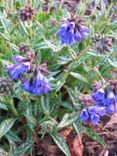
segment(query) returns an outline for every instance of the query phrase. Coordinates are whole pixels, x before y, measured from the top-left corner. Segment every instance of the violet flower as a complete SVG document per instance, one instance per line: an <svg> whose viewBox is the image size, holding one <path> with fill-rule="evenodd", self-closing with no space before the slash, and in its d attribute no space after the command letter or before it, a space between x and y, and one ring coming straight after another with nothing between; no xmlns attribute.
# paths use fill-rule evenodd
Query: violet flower
<svg viewBox="0 0 117 156"><path fill-rule="evenodd" d="M61 25L57 33L59 35L62 42L67 44L71 45L75 43L85 39L87 37L88 33L88 28L80 22L80 20L75 21L74 19L72 20L73 19L69 20L68 20L61 24Z"/></svg>
<svg viewBox="0 0 117 156"><path fill-rule="evenodd" d="M87 109L83 109L80 114L80 118L84 121L86 121L90 120L90 117L88 112Z"/></svg>
<svg viewBox="0 0 117 156"><path fill-rule="evenodd" d="M28 62L22 62L21 64L17 64L9 66L6 68L11 78L15 80L19 78L23 73L28 71L29 69L30 71L30 63Z"/></svg>
<svg viewBox="0 0 117 156"><path fill-rule="evenodd" d="M21 86L22 89L32 94L38 95L49 92L51 89L48 79L44 76L42 75L40 71L39 70L35 77L29 80L26 80Z"/></svg>
<svg viewBox="0 0 117 156"><path fill-rule="evenodd" d="M93 101L94 100L97 102L103 101L105 96L105 94L104 89L101 88L99 89L92 94Z"/></svg>
<svg viewBox="0 0 117 156"><path fill-rule="evenodd" d="M86 121L90 121L94 124L95 124L99 123L100 119L100 116L102 116L106 114L106 108L105 107L91 106L86 109L83 109L81 112L80 116L82 120L86 122Z"/></svg>
<svg viewBox="0 0 117 156"><path fill-rule="evenodd" d="M26 60L28 59L26 58L25 58L22 56L18 55L14 55L13 58L16 63L21 63L25 61Z"/></svg>

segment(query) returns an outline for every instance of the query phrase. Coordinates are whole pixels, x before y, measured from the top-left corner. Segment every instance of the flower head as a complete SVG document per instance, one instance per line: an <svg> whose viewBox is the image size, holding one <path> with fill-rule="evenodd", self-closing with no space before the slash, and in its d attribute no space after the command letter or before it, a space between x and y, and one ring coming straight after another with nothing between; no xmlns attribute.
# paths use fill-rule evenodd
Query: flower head
<svg viewBox="0 0 117 156"><path fill-rule="evenodd" d="M75 19L72 19L65 21L61 24L60 28L57 33L60 37L62 42L67 44L71 45L75 43L85 39L87 37L88 33L88 29L83 23L82 24L80 20L76 20L75 22Z"/></svg>
<svg viewBox="0 0 117 156"><path fill-rule="evenodd" d="M30 47L29 44L25 43L21 43L19 46L19 51L22 53L28 53L26 52L30 51Z"/></svg>
<svg viewBox="0 0 117 156"><path fill-rule="evenodd" d="M106 114L106 108L105 107L91 106L86 109L83 109L81 112L80 116L83 121L90 121L94 124L95 124L99 123L100 119L100 116L102 116Z"/></svg>
<svg viewBox="0 0 117 156"><path fill-rule="evenodd" d="M16 63L21 63L27 60L27 58L25 58L22 56L18 55L14 55L13 58Z"/></svg>
<svg viewBox="0 0 117 156"><path fill-rule="evenodd" d="M35 9L33 8L28 4L27 5L19 10L19 16L22 21L25 21L32 20L35 13Z"/></svg>
<svg viewBox="0 0 117 156"><path fill-rule="evenodd" d="M105 100L106 104L110 104L115 102L116 98L113 92L111 91L107 94L107 98Z"/></svg>
<svg viewBox="0 0 117 156"><path fill-rule="evenodd" d="M99 89L92 94L92 98L97 102L102 102L104 100L105 94L104 89L101 88Z"/></svg>
<svg viewBox="0 0 117 156"><path fill-rule="evenodd" d="M45 93L50 91L51 89L51 87L50 87L48 79L41 74L39 70L36 74L35 76L34 74L34 78L32 78L28 81L26 80L21 86L21 88L30 93L33 94L37 95Z"/></svg>
<svg viewBox="0 0 117 156"><path fill-rule="evenodd" d="M90 118L93 124L98 124L100 120L100 116L96 114L92 114L91 113Z"/></svg>
<svg viewBox="0 0 117 156"><path fill-rule="evenodd" d="M93 100L91 95L90 94L86 94L81 96L80 97L80 102L86 106L90 106L90 105L94 104L94 100Z"/></svg>
<svg viewBox="0 0 117 156"><path fill-rule="evenodd" d="M86 121L90 120L90 117L88 112L87 109L83 109L80 114L80 118L84 121Z"/></svg>
<svg viewBox="0 0 117 156"><path fill-rule="evenodd" d="M13 90L13 85L14 87L13 80L11 78L5 77L0 77L0 93L1 95L5 95L6 96L11 94Z"/></svg>
<svg viewBox="0 0 117 156"><path fill-rule="evenodd" d="M101 116L105 115L106 113L106 108L104 107L94 106L90 106L88 109L89 113L92 114L97 114Z"/></svg>
<svg viewBox="0 0 117 156"><path fill-rule="evenodd" d="M115 107L113 103L112 103L108 105L107 105L106 109L107 108L106 110L108 114L111 114L115 112Z"/></svg>
<svg viewBox="0 0 117 156"><path fill-rule="evenodd" d="M21 62L23 63L16 65L18 64L12 65L7 67L7 70L11 78L16 80L17 79L25 72L29 70L30 70L30 63L28 62Z"/></svg>

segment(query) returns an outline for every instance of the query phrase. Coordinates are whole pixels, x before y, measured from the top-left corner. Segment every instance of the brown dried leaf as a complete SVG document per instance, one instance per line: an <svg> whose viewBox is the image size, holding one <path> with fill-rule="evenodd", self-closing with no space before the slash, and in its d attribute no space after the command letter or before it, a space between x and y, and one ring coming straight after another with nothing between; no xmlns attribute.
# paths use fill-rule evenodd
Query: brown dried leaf
<svg viewBox="0 0 117 156"><path fill-rule="evenodd" d="M60 149L55 145L52 139L49 135L46 135L44 136L39 148L40 148L42 153L43 153L44 156L60 156L58 155L64 156Z"/></svg>
<svg viewBox="0 0 117 156"><path fill-rule="evenodd" d="M83 148L82 141L80 135L77 135L77 136L73 134L69 137L68 143L71 155L72 156L83 156Z"/></svg>
<svg viewBox="0 0 117 156"><path fill-rule="evenodd" d="M116 125L117 127L117 113L114 113L111 117L111 118L107 124L106 124L104 128L110 127L110 128Z"/></svg>
<svg viewBox="0 0 117 156"><path fill-rule="evenodd" d="M63 136L63 138L65 141L66 143L69 136L72 131L72 128L65 128L63 129L59 132L59 133L62 138Z"/></svg>

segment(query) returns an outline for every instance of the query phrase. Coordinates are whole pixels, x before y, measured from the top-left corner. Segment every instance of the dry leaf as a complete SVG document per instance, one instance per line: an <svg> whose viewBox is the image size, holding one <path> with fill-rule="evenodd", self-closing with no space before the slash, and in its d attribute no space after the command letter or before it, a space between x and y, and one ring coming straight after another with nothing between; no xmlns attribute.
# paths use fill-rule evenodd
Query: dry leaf
<svg viewBox="0 0 117 156"><path fill-rule="evenodd" d="M108 127L110 127L110 128L115 126L116 125L117 127L117 113L114 113L111 117L109 121L105 126L104 129Z"/></svg>
<svg viewBox="0 0 117 156"><path fill-rule="evenodd" d="M79 134L75 135L72 133L72 134L69 138L68 143L71 155L72 156L83 156L83 147L81 138Z"/></svg>

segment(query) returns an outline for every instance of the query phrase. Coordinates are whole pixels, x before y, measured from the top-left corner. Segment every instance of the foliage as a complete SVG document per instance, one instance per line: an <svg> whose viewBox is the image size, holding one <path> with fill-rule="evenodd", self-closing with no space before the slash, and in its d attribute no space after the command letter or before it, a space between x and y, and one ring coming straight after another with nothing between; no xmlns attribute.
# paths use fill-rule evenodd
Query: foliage
<svg viewBox="0 0 117 156"><path fill-rule="evenodd" d="M76 13L80 18L84 20L86 25L89 29L88 36L85 40L78 42L70 46L60 42L57 32L60 26L62 18L70 18L71 14L63 5L62 3L59 4L52 0L51 2L47 4L41 0L30 0L30 4L36 9L36 13L32 21L22 22L18 15L20 8L24 6L27 2L22 0L1 0L0 3L0 77L9 77L6 68L7 66L13 64L13 55L16 54L20 55L19 45L22 43L28 43L35 53L36 53L35 64L39 65L46 62L48 66L48 72L47 77L50 82L52 90L48 93L39 95L33 95L21 89L21 82L14 80L14 92L10 95L0 96L0 136L1 140L0 147L0 153L4 153L4 155L21 156L26 153L33 155L33 151L35 139L34 138L35 128L39 125L39 130L37 134L41 137L48 133L66 156L70 156L69 148L63 138L58 135L58 131L66 127L73 127L76 133L82 134L83 130L82 126L83 126L79 116L80 112L83 107L79 100L79 96L92 91L91 86L95 80L105 80L110 79L112 75L116 76L117 60L117 19L113 19L112 14L110 17L109 14L110 10L114 3L108 4L108 8L103 2L103 9L99 10L95 8L89 16L85 15L85 12L89 3L89 0L84 0L80 1L76 9ZM112 47L109 52L103 53L97 53L96 45L92 39L96 33L109 37L114 38L114 42ZM105 146L105 142L92 131L92 129L86 128L87 134L101 144ZM43 9L46 4L48 9L45 12ZM98 66L98 72L95 70Z"/></svg>

